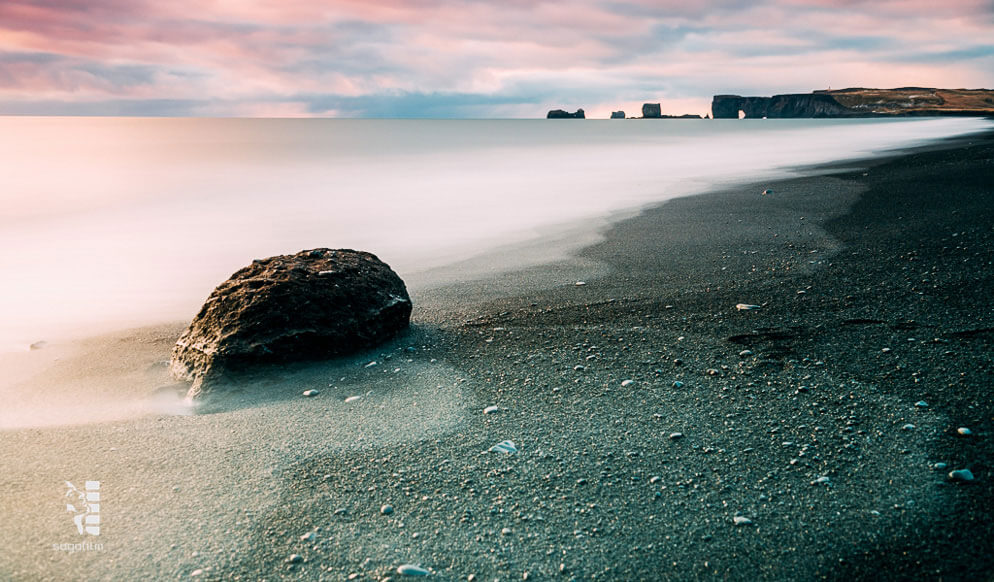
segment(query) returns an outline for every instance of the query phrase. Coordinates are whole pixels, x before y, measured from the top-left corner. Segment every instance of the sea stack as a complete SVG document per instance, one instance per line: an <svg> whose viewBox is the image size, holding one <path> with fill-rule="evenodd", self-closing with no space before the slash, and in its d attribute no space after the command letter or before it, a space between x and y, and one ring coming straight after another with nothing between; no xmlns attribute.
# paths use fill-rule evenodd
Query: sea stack
<svg viewBox="0 0 994 582"><path fill-rule="evenodd" d="M616 111L611 113L611 119L624 119L625 117L625 112L623 111Z"/></svg>
<svg viewBox="0 0 994 582"><path fill-rule="evenodd" d="M569 112L561 109L551 110L547 113L547 119L585 119L585 115L584 110L581 108L570 114Z"/></svg>
<svg viewBox="0 0 994 582"><path fill-rule="evenodd" d="M646 119L657 119L661 118L661 103L645 103L642 107L642 117Z"/></svg>
<svg viewBox="0 0 994 582"><path fill-rule="evenodd" d="M176 379L193 382L188 394L189 399L197 399L222 388L230 375L241 373L256 365L331 358L374 347L408 327L412 306L405 284L393 270L371 253L345 249L334 250L322 248L257 260L235 273L213 291L189 327L174 346L170 369Z"/></svg>

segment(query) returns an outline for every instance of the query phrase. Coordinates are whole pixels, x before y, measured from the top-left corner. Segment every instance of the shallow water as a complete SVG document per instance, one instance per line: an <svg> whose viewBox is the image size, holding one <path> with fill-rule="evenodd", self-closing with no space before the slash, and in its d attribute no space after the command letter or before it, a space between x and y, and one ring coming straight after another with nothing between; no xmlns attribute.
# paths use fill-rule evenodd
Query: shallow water
<svg viewBox="0 0 994 582"><path fill-rule="evenodd" d="M972 119L868 120L588 121L506 120L492 121L0 118L0 270L5 274L0 299L0 350L25 350L32 343L166 321L189 320L214 286L252 259L316 247L359 248L376 253L405 277L472 256L495 246L532 239L556 227L708 189L717 184L784 174L790 167L870 154L990 127L990 122Z"/></svg>

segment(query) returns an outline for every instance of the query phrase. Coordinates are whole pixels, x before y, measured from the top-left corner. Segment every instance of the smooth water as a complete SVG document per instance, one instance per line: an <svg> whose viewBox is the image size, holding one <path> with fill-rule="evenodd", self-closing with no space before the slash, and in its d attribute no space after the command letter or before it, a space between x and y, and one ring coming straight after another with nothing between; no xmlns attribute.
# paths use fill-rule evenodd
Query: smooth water
<svg viewBox="0 0 994 582"><path fill-rule="evenodd" d="M510 120L488 121L69 118L0 118L0 349L24 349L31 343L156 322L190 320L213 287L253 259L315 247L356 248L374 252L405 276L472 256L495 246L537 237L549 228L708 189L727 182L786 175L791 167L867 155L991 127L988 121L971 119L879 120L578 121Z"/></svg>

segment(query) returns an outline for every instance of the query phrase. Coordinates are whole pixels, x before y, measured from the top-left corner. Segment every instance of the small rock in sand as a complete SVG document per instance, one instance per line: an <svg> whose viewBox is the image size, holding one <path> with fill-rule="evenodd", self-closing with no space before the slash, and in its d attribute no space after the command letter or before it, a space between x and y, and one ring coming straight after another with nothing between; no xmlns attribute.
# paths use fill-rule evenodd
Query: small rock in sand
<svg viewBox="0 0 994 582"><path fill-rule="evenodd" d="M626 387L634 383L634 381L629 379L627 379L623 381L622 380L621 385L622 387Z"/></svg>
<svg viewBox="0 0 994 582"><path fill-rule="evenodd" d="M306 397L313 397L318 395L321 393L317 390L311 389L303 392L302 395Z"/></svg>
<svg viewBox="0 0 994 582"><path fill-rule="evenodd" d="M743 350L738 353L739 357L744 358L746 358L754 355L754 351L753 353L752 351L747 349L748 350Z"/></svg>
<svg viewBox="0 0 994 582"><path fill-rule="evenodd" d="M495 445L488 450L491 452L498 452L508 454L513 454L519 451L517 449L513 442L509 440L505 440Z"/></svg>
<svg viewBox="0 0 994 582"><path fill-rule="evenodd" d="M944 462L938 462L933 465L934 470L943 470L947 468L948 464Z"/></svg>
<svg viewBox="0 0 994 582"><path fill-rule="evenodd" d="M682 439L684 435L682 433L678 432L674 432L669 435L670 440L677 440Z"/></svg>
<svg viewBox="0 0 994 582"><path fill-rule="evenodd" d="M391 505L387 504L386 504L381 507L380 513L383 515L390 515L394 513L394 509Z"/></svg>
<svg viewBox="0 0 994 582"><path fill-rule="evenodd" d="M909 431L913 430L915 427L915 425L909 423L902 426L902 430Z"/></svg>
<svg viewBox="0 0 994 582"><path fill-rule="evenodd" d="M762 195L769 195L773 194L773 190L771 189L765 189L764 191L763 189Z"/></svg>
<svg viewBox="0 0 994 582"><path fill-rule="evenodd" d="M416 565L410 564L403 564L397 568L397 573L404 576L421 577L428 576L429 571Z"/></svg>
<svg viewBox="0 0 994 582"><path fill-rule="evenodd" d="M741 311L756 310L761 309L760 305L740 303L735 306L736 309Z"/></svg>
<svg viewBox="0 0 994 582"><path fill-rule="evenodd" d="M29 350L33 351L42 349L47 345L47 341L39 341L33 343L29 345Z"/></svg>
<svg viewBox="0 0 994 582"><path fill-rule="evenodd" d="M587 284L583 281L576 281L574 285L578 287L583 286L584 286Z"/></svg>
<svg viewBox="0 0 994 582"><path fill-rule="evenodd" d="M961 427L957 429L957 434L960 436L970 436L973 434L972 433L971 429L965 427Z"/></svg>
<svg viewBox="0 0 994 582"><path fill-rule="evenodd" d="M949 479L956 482L969 482L974 480L974 476L969 469L962 469L951 471L948 475Z"/></svg>
<svg viewBox="0 0 994 582"><path fill-rule="evenodd" d="M484 414L495 414L499 411L499 407L495 405L492 405L487 407L483 410Z"/></svg>
<svg viewBox="0 0 994 582"><path fill-rule="evenodd" d="M819 485L830 485L830 478L827 476L821 476L810 483L814 486Z"/></svg>
<svg viewBox="0 0 994 582"><path fill-rule="evenodd" d="M745 526L752 525L753 521L748 518L743 516L734 516L733 521L735 526Z"/></svg>
<svg viewBox="0 0 994 582"><path fill-rule="evenodd" d="M312 541L316 538L316 534L313 532L309 532L299 537L301 538L298 538L302 541L308 541L306 542Z"/></svg>
<svg viewBox="0 0 994 582"><path fill-rule="evenodd" d="M296 554L292 554L285 560L289 563L294 564L302 563L304 560L303 556Z"/></svg>
<svg viewBox="0 0 994 582"><path fill-rule="evenodd" d="M354 395L354 396L345 397L344 402L349 403L357 401L362 397L358 395Z"/></svg>
<svg viewBox="0 0 994 582"><path fill-rule="evenodd" d="M674 381L672 385L673 387L678 389L684 387L684 383L680 381Z"/></svg>
<svg viewBox="0 0 994 582"><path fill-rule="evenodd" d="M916 402L914 406L918 408L927 408L928 406L927 402L923 400L919 400L921 401Z"/></svg>

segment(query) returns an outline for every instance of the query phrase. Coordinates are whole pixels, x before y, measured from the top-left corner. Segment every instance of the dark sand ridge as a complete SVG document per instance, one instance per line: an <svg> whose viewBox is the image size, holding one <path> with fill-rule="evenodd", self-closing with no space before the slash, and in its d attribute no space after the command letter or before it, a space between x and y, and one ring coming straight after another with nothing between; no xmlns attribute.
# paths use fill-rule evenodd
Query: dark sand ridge
<svg viewBox="0 0 994 582"><path fill-rule="evenodd" d="M878 578L987 576L991 565L990 332L994 147L987 137L974 143L864 164L869 171L740 187L726 192L677 200L615 226L582 256L607 266L607 274L575 287L576 271L546 268L502 277L495 283L421 293L414 334L370 356L381 364L367 369L362 358L319 371L300 369L269 380L324 389L322 396L196 417L165 416L81 427L3 432L4 502L6 551L0 554L0 577L19 579L138 579L184 577L201 568L200 579L380 579L408 561L434 570L433 579L571 579L743 579ZM75 538L57 509L61 480L90 478L99 473L112 494L105 517L104 552L66 555L49 546ZM974 470L977 482L954 486L930 465L940 461ZM168 332L146 336L144 355L151 362L167 353ZM508 437L521 449L514 457L484 451ZM543 291L520 283L549 278L561 274L561 285ZM735 303L763 304L758 311L737 312ZM960 425L974 430L970 439L953 436ZM357 404L341 402L351 393L366 394ZM481 413L490 403L503 408L496 416ZM300 565L283 563L293 553L305 557ZM378 512L388 502L396 511L387 517ZM753 524L735 527L737 513ZM824 475L830 485L809 484Z"/></svg>

